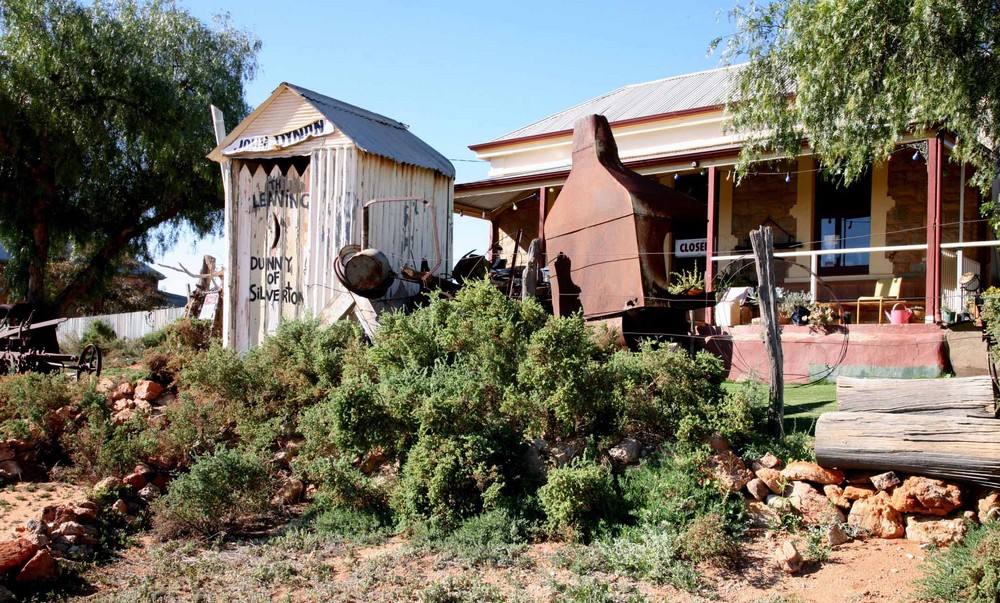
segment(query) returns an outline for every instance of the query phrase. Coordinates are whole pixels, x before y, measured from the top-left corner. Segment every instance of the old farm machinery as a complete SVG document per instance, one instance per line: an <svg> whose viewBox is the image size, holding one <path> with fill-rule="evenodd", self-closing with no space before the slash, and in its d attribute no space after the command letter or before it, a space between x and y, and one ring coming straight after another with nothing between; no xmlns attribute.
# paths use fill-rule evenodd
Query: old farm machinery
<svg viewBox="0 0 1000 603"><path fill-rule="evenodd" d="M36 317L41 314L33 304L2 304L0 308L0 373L50 372L75 371L78 379L85 374L99 375L102 367L101 350L94 344L85 345L79 356L60 353L56 332L57 325L68 319L60 318L35 322Z"/></svg>

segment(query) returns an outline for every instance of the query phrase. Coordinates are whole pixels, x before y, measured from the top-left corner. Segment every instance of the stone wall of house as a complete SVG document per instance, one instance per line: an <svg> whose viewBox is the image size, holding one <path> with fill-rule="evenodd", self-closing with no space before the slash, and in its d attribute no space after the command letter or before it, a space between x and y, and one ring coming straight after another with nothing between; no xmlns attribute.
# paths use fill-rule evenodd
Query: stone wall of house
<svg viewBox="0 0 1000 603"><path fill-rule="evenodd" d="M740 247L749 246L749 232L768 222L768 217L793 236L797 231L797 221L791 212L797 201L797 180L800 174L790 173L791 182L785 182L785 174L772 174L752 175L745 178L733 191L732 212L733 210L732 233L738 241ZM775 229L774 236L777 247L787 242L787 235ZM800 176L812 177L811 173Z"/></svg>
<svg viewBox="0 0 1000 603"><path fill-rule="evenodd" d="M926 227L927 165L925 160L912 160L902 153L889 162L888 193L894 203L886 218L886 245L900 245L921 244L926 242ZM886 252L886 258L893 264L893 274L901 276L923 274L925 270L925 252L920 250Z"/></svg>

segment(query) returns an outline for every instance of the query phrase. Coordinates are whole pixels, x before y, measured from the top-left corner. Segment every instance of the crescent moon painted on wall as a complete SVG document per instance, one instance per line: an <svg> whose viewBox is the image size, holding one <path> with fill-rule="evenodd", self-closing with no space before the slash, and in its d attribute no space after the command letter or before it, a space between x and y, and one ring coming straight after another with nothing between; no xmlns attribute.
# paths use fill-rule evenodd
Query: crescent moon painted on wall
<svg viewBox="0 0 1000 603"><path fill-rule="evenodd" d="M281 229L280 222L275 212L272 212L272 218L273 230L274 234L270 249L275 249L278 245L281 235Z"/></svg>

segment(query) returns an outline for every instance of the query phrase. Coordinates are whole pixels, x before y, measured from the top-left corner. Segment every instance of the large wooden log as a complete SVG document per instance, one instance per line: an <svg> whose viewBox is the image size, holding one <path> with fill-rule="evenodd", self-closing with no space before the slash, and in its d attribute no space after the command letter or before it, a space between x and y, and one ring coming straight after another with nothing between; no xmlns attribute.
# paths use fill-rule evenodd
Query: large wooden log
<svg viewBox="0 0 1000 603"><path fill-rule="evenodd" d="M839 412L913 413L946 415L985 418L995 418L996 414L992 383L989 376L947 379L869 379L842 377L837 378L837 402Z"/></svg>
<svg viewBox="0 0 1000 603"><path fill-rule="evenodd" d="M843 469L889 470L951 480L962 480L1000 488L1000 420L924 414L895 414L864 412L831 412L820 415L816 427L815 450L818 464Z"/></svg>

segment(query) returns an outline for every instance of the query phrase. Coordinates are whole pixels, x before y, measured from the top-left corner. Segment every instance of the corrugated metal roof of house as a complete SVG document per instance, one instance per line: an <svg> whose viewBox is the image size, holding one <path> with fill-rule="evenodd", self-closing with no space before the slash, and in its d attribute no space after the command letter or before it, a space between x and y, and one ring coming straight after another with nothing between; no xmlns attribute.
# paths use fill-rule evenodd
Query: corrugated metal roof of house
<svg viewBox="0 0 1000 603"><path fill-rule="evenodd" d="M435 170L448 177L455 178L455 168L451 162L428 144L409 131L408 126L392 119L301 87L286 83L289 88L301 96L328 119L363 151L388 158L399 162Z"/></svg>
<svg viewBox="0 0 1000 603"><path fill-rule="evenodd" d="M745 64L741 64L706 71L676 76L650 82L628 85L559 112L494 139L489 142L503 142L538 135L571 130L575 121L581 117L593 114L605 115L611 123L676 112L723 105L727 99L727 89L735 83L732 78Z"/></svg>

